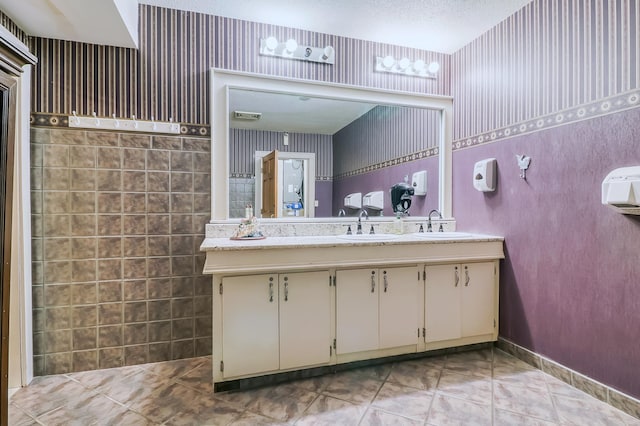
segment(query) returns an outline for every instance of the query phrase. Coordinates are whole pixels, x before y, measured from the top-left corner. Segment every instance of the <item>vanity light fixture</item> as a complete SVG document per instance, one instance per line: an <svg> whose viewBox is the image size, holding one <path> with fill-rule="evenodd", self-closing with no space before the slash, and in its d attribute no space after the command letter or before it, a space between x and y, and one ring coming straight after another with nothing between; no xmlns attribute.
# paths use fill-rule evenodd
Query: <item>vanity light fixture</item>
<svg viewBox="0 0 640 426"><path fill-rule="evenodd" d="M376 56L375 71L378 72L385 72L425 78L436 78L438 72L440 68L440 63L433 61L427 65L424 60L418 59L412 62L409 58L404 57L399 60L389 55L384 57Z"/></svg>
<svg viewBox="0 0 640 426"><path fill-rule="evenodd" d="M318 47L299 45L295 39L289 39L283 42L278 41L275 37L268 37L269 38L261 38L259 50L260 55L281 57L282 58L316 62L330 64L334 64L335 56L335 52L333 46Z"/></svg>

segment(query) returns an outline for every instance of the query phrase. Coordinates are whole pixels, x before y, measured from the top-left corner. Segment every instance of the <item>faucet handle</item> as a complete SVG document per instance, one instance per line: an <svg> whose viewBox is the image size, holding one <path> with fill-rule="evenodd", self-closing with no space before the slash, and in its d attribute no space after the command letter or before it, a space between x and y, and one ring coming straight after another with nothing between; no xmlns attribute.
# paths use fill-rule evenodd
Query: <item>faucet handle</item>
<svg viewBox="0 0 640 426"><path fill-rule="evenodd" d="M439 228L439 232L444 232L442 223L440 223Z"/></svg>
<svg viewBox="0 0 640 426"><path fill-rule="evenodd" d="M419 225L419 229L418 232L420 233L424 233L424 228L422 223L420 223L416 225Z"/></svg>
<svg viewBox="0 0 640 426"><path fill-rule="evenodd" d="M374 226L372 225L371 224L369 234L372 235L376 234L375 233Z"/></svg>
<svg viewBox="0 0 640 426"><path fill-rule="evenodd" d="M352 235L351 225L350 224L348 225L343 225L347 227L346 235Z"/></svg>

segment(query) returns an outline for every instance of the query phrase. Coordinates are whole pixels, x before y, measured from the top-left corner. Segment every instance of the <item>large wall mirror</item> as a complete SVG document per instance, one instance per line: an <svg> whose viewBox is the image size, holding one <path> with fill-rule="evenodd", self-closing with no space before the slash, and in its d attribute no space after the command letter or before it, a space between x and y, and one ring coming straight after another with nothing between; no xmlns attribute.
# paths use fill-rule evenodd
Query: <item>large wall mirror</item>
<svg viewBox="0 0 640 426"><path fill-rule="evenodd" d="M251 204L257 217L278 219L323 218L358 215L363 208L371 216L392 217L393 213L390 196L391 185L405 181L411 184L415 173L426 171L426 195L413 195L410 216L426 216L431 209L439 209L446 218L451 216L450 168L451 164L451 98L322 83L213 69L212 78L212 220L223 220L244 217L246 206ZM346 202L344 197L360 193ZM351 202L357 197L361 207Z"/></svg>

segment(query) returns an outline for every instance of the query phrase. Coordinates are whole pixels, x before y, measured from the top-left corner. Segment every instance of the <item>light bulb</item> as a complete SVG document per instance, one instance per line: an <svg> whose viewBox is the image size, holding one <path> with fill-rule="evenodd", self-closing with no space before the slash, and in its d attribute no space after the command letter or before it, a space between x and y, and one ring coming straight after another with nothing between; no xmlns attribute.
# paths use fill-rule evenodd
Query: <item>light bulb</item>
<svg viewBox="0 0 640 426"><path fill-rule="evenodd" d="M392 56L386 56L382 61L382 63L383 67L387 69L391 69L395 63L395 58Z"/></svg>
<svg viewBox="0 0 640 426"><path fill-rule="evenodd" d="M410 61L408 58L404 57L399 61L399 63L398 64L400 68L400 69L405 70L407 69L410 63Z"/></svg>
<svg viewBox="0 0 640 426"><path fill-rule="evenodd" d="M428 72L432 74L434 74L438 72L440 68L440 64L439 63L434 61L435 62L431 62L428 67Z"/></svg>
<svg viewBox="0 0 640 426"><path fill-rule="evenodd" d="M420 59L419 59L414 62L413 67L415 71L415 72L419 73L423 71L425 67L425 61Z"/></svg>
<svg viewBox="0 0 640 426"><path fill-rule="evenodd" d="M330 56L334 53L334 50L332 46L326 46L324 49L322 57L323 60L328 60Z"/></svg>
<svg viewBox="0 0 640 426"><path fill-rule="evenodd" d="M278 40L275 37L271 36L266 39L265 43L268 50L273 51L277 48L278 44Z"/></svg>
<svg viewBox="0 0 640 426"><path fill-rule="evenodd" d="M287 52L292 53L297 49L298 45L295 39L288 39L286 43L286 48Z"/></svg>

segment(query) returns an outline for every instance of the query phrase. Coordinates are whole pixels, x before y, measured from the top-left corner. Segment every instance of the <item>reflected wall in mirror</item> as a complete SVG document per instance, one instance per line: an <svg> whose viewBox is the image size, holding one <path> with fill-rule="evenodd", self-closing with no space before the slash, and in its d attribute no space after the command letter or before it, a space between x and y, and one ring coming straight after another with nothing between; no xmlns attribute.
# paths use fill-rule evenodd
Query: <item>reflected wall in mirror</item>
<svg viewBox="0 0 640 426"><path fill-rule="evenodd" d="M427 170L427 194L414 196L409 213L413 216L426 216L430 210L439 208L439 149L441 133L441 110L313 96L303 93L290 93L232 88L228 90L229 153L229 218L243 217L246 204L253 204L257 217L335 217L344 209L346 216L359 214L360 209L350 209L343 204L346 195L359 192L363 195L375 191L383 191L383 209L369 208L369 215L393 216L389 190L393 184L407 180L411 183L412 173ZM315 172L296 181L284 183L282 179L286 163L279 163L280 178L275 186L279 189L275 213L263 206L263 162L255 160L274 150L288 159L294 153L314 156Z"/></svg>

